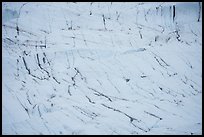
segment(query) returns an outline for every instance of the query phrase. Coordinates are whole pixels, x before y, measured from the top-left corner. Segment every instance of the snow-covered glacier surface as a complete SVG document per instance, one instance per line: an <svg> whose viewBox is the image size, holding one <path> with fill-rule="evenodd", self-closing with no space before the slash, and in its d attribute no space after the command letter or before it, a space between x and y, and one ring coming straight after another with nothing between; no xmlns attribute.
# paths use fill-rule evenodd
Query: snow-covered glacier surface
<svg viewBox="0 0 204 137"><path fill-rule="evenodd" d="M2 100L2 134L106 134L202 134L202 11L201 3L196 2L190 3L163 3L157 2L151 3L134 2L128 3L35 3L17 3L2 3Z"/></svg>

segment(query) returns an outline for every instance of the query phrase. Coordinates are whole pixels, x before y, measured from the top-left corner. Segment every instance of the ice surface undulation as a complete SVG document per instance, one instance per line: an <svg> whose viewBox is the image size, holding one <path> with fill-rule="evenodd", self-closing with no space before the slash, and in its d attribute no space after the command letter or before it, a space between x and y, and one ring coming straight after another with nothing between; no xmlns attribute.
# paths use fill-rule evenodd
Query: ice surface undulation
<svg viewBox="0 0 204 137"><path fill-rule="evenodd" d="M2 134L9 134L49 134L53 135L58 134L141 134L202 134L202 11L202 3L196 2L187 3L159 2L105 3L101 2L83 3L37 3L33 2L25 3L21 2L15 3L11 2L7 3L3 2L2 7L2 110Z"/></svg>

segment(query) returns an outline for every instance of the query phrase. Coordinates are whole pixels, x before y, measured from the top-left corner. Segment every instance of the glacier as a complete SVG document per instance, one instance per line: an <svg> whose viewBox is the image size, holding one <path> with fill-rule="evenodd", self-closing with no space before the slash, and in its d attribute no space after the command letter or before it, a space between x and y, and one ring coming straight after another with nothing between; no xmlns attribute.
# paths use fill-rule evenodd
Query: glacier
<svg viewBox="0 0 204 137"><path fill-rule="evenodd" d="M102 135L173 135L183 135L202 134L202 9L202 2L127 2L61 2L57 3L51 2L2 2L2 135L28 135L79 135L83 134Z"/></svg>

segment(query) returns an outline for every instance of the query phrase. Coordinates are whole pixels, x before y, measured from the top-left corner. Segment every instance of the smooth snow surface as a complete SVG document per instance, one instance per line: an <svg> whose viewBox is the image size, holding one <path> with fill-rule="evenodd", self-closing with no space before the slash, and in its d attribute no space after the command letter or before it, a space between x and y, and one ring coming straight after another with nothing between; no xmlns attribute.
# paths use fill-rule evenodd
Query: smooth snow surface
<svg viewBox="0 0 204 137"><path fill-rule="evenodd" d="M198 2L186 3L143 2L121 3L50 3L4 3L2 5L2 91L2 134L9 134L80 134L151 134L202 134L202 11Z"/></svg>

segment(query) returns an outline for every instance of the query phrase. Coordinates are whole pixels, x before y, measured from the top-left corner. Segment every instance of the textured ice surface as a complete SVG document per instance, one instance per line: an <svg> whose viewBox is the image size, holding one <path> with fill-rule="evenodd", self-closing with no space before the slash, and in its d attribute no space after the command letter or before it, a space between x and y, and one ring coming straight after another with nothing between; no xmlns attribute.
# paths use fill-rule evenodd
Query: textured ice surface
<svg viewBox="0 0 204 137"><path fill-rule="evenodd" d="M202 12L199 17L199 2L185 3L136 2L128 3L69 3L22 3L4 3L2 5L2 101L2 134L9 134L129 134L202 134ZM175 4L175 12L173 7Z"/></svg>

